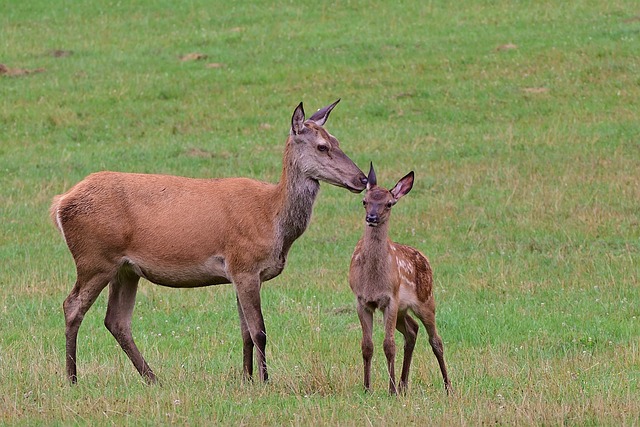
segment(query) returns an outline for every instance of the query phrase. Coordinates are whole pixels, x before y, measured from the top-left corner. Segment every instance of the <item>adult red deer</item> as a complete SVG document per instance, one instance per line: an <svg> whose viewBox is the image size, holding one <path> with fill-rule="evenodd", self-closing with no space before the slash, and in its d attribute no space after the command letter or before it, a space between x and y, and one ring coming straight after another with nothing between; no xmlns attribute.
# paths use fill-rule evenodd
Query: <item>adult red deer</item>
<svg viewBox="0 0 640 427"><path fill-rule="evenodd" d="M352 290L357 298L357 310L362 328L362 340L361 344L364 366L364 386L366 391L370 391L371 362L373 351L372 331L374 310L379 309L383 312L385 335L383 346L389 373L389 393L397 394L394 359L396 350L394 334L396 329L402 333L405 341L402 371L399 386L400 392L407 389L410 365L419 327L417 322L407 312L412 311L421 321L427 330L430 344L439 364L446 391L450 393L451 389L443 354L443 343L436 330L435 311L436 307L432 290L433 282L432 269L426 257L415 248L392 242L388 237L389 221L391 209L401 197L407 194L413 186L414 176L412 171L404 177L390 190L378 186L374 169L372 164L368 176L367 191L363 202L366 212L366 225L363 238L357 244L352 257L349 275L349 282Z"/></svg>
<svg viewBox="0 0 640 427"><path fill-rule="evenodd" d="M157 378L132 339L131 322L139 279L144 278L156 284L176 288L188 288L230 283L235 286L243 343L243 372L247 379L253 375L253 348L256 348L260 380L268 380L265 352L267 336L261 309L260 290L262 283L279 275L283 269L290 246L307 228L321 180L357 193L365 188L366 176L340 148L338 140L322 128L338 101L317 111L306 121L302 103L294 111L284 153L282 175L277 185L245 178L197 179L165 175L101 172L90 175L65 193L54 198L50 211L52 219L63 236L76 264L77 281L63 305L66 330L66 372L71 383L77 383L76 351L78 330L85 314L105 287L110 285L105 324L143 378L152 384Z"/></svg>

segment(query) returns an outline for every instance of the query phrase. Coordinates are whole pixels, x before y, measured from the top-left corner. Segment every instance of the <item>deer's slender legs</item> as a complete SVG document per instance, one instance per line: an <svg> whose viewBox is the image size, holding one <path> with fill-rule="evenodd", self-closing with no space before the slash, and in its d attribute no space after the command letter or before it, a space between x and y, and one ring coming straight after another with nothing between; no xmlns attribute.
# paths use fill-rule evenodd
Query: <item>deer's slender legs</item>
<svg viewBox="0 0 640 427"><path fill-rule="evenodd" d="M243 344L244 372L247 377L251 376L253 370L251 364L247 362L247 357L251 357L245 330L247 330L257 353L257 359L260 379L264 382L268 381L268 376L265 351L267 339L266 330L261 309L260 289L261 285L260 279L258 275L243 274L234 277L234 281L239 309L243 338Z"/></svg>
<svg viewBox="0 0 640 427"><path fill-rule="evenodd" d="M243 376L245 380L252 380L253 372L253 350L254 346L241 304L238 297L236 296L237 305L240 321L241 330L243 345Z"/></svg>
<svg viewBox="0 0 640 427"><path fill-rule="evenodd" d="M155 383L157 380L155 375L141 354L132 337L131 324L132 315L135 303L139 277L131 272L121 271L110 283L107 310L104 322L105 326L111 333L129 358L140 375L149 383Z"/></svg>
<svg viewBox="0 0 640 427"><path fill-rule="evenodd" d="M392 299L390 303L383 311L383 319L385 331L385 337L383 343L383 348L387 361L389 377L389 394L397 394L397 386L395 376L395 356L396 352L395 335L395 329L396 327L398 314L397 309L397 305Z"/></svg>
<svg viewBox="0 0 640 427"><path fill-rule="evenodd" d="M435 317L435 304L431 298L429 304L420 309L415 311L416 314L424 325L427 331L429 338L429 342L433 352L437 359L443 379L445 388L448 394L453 392L448 375L444 357L444 349L442 340L437 331Z"/></svg>
<svg viewBox="0 0 640 427"><path fill-rule="evenodd" d="M74 385L77 381L77 362L76 355L78 331L85 315L88 310L93 304L102 290L106 287L113 274L102 271L92 272L88 272L78 269L76 282L71 292L65 300L63 304L65 319L66 353L66 369L69 380Z"/></svg>
<svg viewBox="0 0 640 427"><path fill-rule="evenodd" d="M399 312L397 322L396 329L403 334L405 343L404 346L402 371L399 386L400 392L405 392L408 386L408 380L412 356L414 349L419 328L419 326L417 322L405 312Z"/></svg>
<svg viewBox="0 0 640 427"><path fill-rule="evenodd" d="M365 391L370 391L371 369L371 362L374 349L372 336L373 320L373 312L369 310L362 304L358 304L357 311L362 330L362 337L361 346L364 369L364 385Z"/></svg>

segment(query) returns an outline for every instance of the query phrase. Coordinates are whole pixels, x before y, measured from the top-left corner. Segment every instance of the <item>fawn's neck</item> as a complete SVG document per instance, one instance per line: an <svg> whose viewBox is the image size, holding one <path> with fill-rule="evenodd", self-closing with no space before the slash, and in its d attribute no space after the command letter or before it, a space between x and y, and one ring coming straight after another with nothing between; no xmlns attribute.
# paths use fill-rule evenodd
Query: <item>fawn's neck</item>
<svg viewBox="0 0 640 427"><path fill-rule="evenodd" d="M373 227L366 224L363 240L362 250L366 260L370 265L377 266L385 266L389 259L391 243L388 237L388 222Z"/></svg>

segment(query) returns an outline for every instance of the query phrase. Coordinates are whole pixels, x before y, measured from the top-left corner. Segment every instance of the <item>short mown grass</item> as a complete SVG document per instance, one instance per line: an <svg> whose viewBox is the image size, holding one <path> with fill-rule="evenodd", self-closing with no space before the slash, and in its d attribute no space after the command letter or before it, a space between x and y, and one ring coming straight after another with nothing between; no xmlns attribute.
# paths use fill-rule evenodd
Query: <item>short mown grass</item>
<svg viewBox="0 0 640 427"><path fill-rule="evenodd" d="M7 2L0 15L0 60L11 72L0 77L0 425L128 424L333 425L435 424L440 425L638 425L640 421L640 201L640 11L634 1L515 2L355 1L305 4L297 2L49 2L37 0ZM161 386L146 387L104 326L105 294L87 314L79 334L79 385L68 386L64 371L64 323L61 306L75 279L73 260L48 218L50 199L92 172L104 169L204 177L243 176L274 182L280 177L281 158L294 107L302 100L308 112L342 98L326 126L363 170L374 161L380 183L390 186L411 169L417 174L414 190L395 207L390 231L395 240L418 247L429 256L435 271L438 324L455 393L446 397L437 366L421 328L407 396L388 397L379 315L377 319L372 394L363 393L359 322L346 277L351 253L363 230L360 196L323 184L309 229L294 245L284 274L263 286L262 298L269 339L267 351L271 380L268 384L242 382L241 340L232 286L185 290L162 288L143 281L137 299L133 327L137 344L161 380ZM180 60L191 52L207 56L200 60Z"/></svg>

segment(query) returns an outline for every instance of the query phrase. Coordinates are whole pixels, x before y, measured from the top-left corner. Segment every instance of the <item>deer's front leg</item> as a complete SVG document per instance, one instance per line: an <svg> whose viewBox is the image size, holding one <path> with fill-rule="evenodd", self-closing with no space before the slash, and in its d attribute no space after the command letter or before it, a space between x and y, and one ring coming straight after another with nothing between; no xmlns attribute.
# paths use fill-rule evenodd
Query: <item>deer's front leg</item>
<svg viewBox="0 0 640 427"><path fill-rule="evenodd" d="M383 310L384 316L385 337L383 343L383 348L387 361L389 376L389 393L394 395L397 394L397 390L395 376L395 356L396 350L395 337L395 333L397 318L397 303L394 301L390 301L389 305Z"/></svg>
<svg viewBox="0 0 640 427"><path fill-rule="evenodd" d="M366 392L370 391L371 363L373 352L372 328L373 326L373 312L367 309L365 305L359 302L357 309L359 319L361 324L362 332L362 339L361 346L364 368L364 386Z"/></svg>
<svg viewBox="0 0 640 427"><path fill-rule="evenodd" d="M238 297L236 297L237 303L237 307L239 315L243 345L243 378L248 381L252 381L253 371L253 349L254 345L244 314L243 310Z"/></svg>
<svg viewBox="0 0 640 427"><path fill-rule="evenodd" d="M247 338L250 337L251 341L257 352L257 359L260 379L265 383L268 379L265 350L267 341L265 324L261 310L260 290L261 286L259 275L240 274L234 277L234 285L235 285L243 338L243 366L245 377L251 378L253 369L252 356L253 351Z"/></svg>

